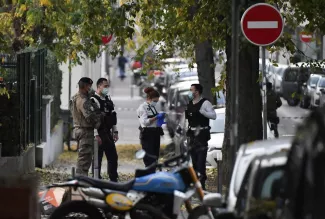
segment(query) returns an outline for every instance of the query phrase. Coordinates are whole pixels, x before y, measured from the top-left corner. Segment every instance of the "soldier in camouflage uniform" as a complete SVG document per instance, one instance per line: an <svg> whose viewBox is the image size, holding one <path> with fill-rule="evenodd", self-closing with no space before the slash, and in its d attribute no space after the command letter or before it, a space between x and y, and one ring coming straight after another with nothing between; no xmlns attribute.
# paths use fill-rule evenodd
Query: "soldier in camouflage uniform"
<svg viewBox="0 0 325 219"><path fill-rule="evenodd" d="M101 114L100 110L97 105L92 102L90 98L92 91L92 86L93 82L90 78L84 77L78 81L79 88L79 92L73 96L70 103L74 124L74 131L75 137L78 142L79 149L78 154L77 166L76 173L82 175L87 175L92 162L93 151L94 143L94 128L98 129L103 120L104 115Z"/></svg>

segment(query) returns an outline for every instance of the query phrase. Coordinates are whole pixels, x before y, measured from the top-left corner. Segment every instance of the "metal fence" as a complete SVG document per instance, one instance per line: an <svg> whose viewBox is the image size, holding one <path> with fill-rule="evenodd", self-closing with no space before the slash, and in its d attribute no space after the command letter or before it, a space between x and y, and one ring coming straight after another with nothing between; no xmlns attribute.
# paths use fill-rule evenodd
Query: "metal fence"
<svg viewBox="0 0 325 219"><path fill-rule="evenodd" d="M46 50L37 50L39 51L23 53L13 56L4 55L0 56L2 62L1 66L5 73L2 72L0 76L4 76L4 84L9 90L10 97L7 101L9 105L4 111L5 107L0 105L0 113L8 119L4 120L13 124L18 123L18 126L6 126L6 129L13 129L11 130L4 130L5 132L0 131L0 141L2 144L2 156L16 156L21 154L29 144L40 144L42 141L42 96L44 93L44 77L46 62L45 58L46 54ZM19 141L13 141L7 138L5 133L9 133L11 134L10 138L17 139ZM2 99L7 98L2 96Z"/></svg>

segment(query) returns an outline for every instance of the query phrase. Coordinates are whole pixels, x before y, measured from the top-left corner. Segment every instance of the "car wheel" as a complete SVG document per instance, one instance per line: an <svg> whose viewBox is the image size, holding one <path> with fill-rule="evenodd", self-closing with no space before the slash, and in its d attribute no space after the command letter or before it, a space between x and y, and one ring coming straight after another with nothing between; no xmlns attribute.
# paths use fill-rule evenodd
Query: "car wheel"
<svg viewBox="0 0 325 219"><path fill-rule="evenodd" d="M306 109L310 106L310 101L308 101L306 97L303 97L301 101L300 102L300 107Z"/></svg>

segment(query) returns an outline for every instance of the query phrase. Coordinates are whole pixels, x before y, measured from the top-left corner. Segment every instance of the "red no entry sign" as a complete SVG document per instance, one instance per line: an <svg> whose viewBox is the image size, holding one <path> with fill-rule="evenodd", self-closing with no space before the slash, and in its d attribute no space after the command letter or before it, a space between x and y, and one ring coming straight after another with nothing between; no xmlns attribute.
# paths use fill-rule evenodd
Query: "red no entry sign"
<svg viewBox="0 0 325 219"><path fill-rule="evenodd" d="M112 39L112 35L108 35L110 36L102 36L102 42L104 45L108 44L111 40Z"/></svg>
<svg viewBox="0 0 325 219"><path fill-rule="evenodd" d="M242 31L247 40L254 44L258 46L265 46L270 45L276 42L281 36L283 32L284 24L282 16L280 12L276 8L271 5L263 3L259 3L252 6L245 11L242 17L241 21L241 25Z"/></svg>
<svg viewBox="0 0 325 219"><path fill-rule="evenodd" d="M307 32L303 32L300 34L300 38L302 42L309 43L312 41L313 37L313 35L311 34L305 33Z"/></svg>

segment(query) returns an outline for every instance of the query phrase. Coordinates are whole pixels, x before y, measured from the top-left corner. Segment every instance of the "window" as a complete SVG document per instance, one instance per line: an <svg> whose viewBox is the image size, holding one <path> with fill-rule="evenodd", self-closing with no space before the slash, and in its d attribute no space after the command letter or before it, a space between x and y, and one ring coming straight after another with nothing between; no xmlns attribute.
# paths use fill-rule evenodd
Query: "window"
<svg viewBox="0 0 325 219"><path fill-rule="evenodd" d="M319 83L319 87L324 88L325 88L325 78L321 78Z"/></svg>
<svg viewBox="0 0 325 219"><path fill-rule="evenodd" d="M273 167L260 169L260 170L255 179L254 185L255 183L255 185L253 193L253 197L257 199L269 200L273 200L275 198L276 194L279 194L281 187L280 189L279 183L283 176L283 166L277 166Z"/></svg>
<svg viewBox="0 0 325 219"><path fill-rule="evenodd" d="M308 85L316 85L318 82L320 78L318 76L314 76L310 78L309 81Z"/></svg>

